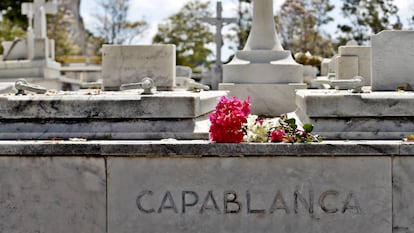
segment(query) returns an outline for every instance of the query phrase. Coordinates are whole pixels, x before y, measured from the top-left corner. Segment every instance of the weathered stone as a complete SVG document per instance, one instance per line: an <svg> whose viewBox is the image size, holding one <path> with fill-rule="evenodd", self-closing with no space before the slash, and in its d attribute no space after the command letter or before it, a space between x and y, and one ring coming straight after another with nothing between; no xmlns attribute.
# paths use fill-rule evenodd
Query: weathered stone
<svg viewBox="0 0 414 233"><path fill-rule="evenodd" d="M41 154L45 156L127 156L137 157L158 156L177 158L188 157L192 158L209 157L250 157L266 155L269 156L284 156L301 157L308 156L324 158L328 157L345 156L351 158L357 156L379 156L402 155L414 155L414 143L403 143L401 140L397 141L386 141L382 140L360 141L338 140L330 141L326 140L321 143L300 143L296 144L284 143L243 143L239 144L229 143L212 143L207 140L178 140L171 139L154 141L142 140L96 140L86 141L56 140L34 141L10 141L0 140L0 155L4 156L11 155L22 155L33 156Z"/></svg>
<svg viewBox="0 0 414 233"><path fill-rule="evenodd" d="M408 233L414 231L414 225L413 220L414 214L413 201L412 199L414 195L414 159L410 157L394 157L393 160L393 214L393 233Z"/></svg>
<svg viewBox="0 0 414 233"><path fill-rule="evenodd" d="M219 86L221 90L226 90L230 91L230 95L235 96L241 99L247 99L249 96L251 99L251 109L254 114L268 116L279 116L282 114L295 111L296 110L295 95L295 90L300 89L306 89L306 83L300 84L296 83L286 84L241 84L227 83L223 83Z"/></svg>
<svg viewBox="0 0 414 233"><path fill-rule="evenodd" d="M156 85L157 89L161 91L166 90L172 90L175 85L175 45L158 45L138 46L108 45L104 45L102 54L103 60L103 85L105 90L119 90L119 87L123 84L141 82L143 78L148 77L154 80Z"/></svg>
<svg viewBox="0 0 414 233"><path fill-rule="evenodd" d="M392 228L391 158L370 157L324 159L276 157L272 158L175 158L108 158L108 232L165 232L167 228L169 232L276 232L297 232L305 230L310 233L347 231L352 233L366 232L390 233Z"/></svg>
<svg viewBox="0 0 414 233"><path fill-rule="evenodd" d="M352 93L347 91L331 90L297 90L297 106L302 109L307 116L314 117L398 117L411 117L414 106L414 93L408 92L401 93L393 92Z"/></svg>
<svg viewBox="0 0 414 233"><path fill-rule="evenodd" d="M351 79L358 75L359 73L358 62L358 57L356 56L339 56L336 60L337 63L336 68L336 78L339 79Z"/></svg>
<svg viewBox="0 0 414 233"><path fill-rule="evenodd" d="M329 65L332 59L330 59L324 58L321 63L321 76L327 76L329 72Z"/></svg>
<svg viewBox="0 0 414 233"><path fill-rule="evenodd" d="M364 77L366 86L371 86L371 47L367 46L340 46L339 49L339 60L343 57L352 57L357 59L357 68L353 67L340 67L342 66L337 67L338 70L337 75L337 79L351 79L356 76L360 76ZM353 69L353 71L347 71L347 69ZM351 72L348 75L347 72ZM355 74L355 70L357 73Z"/></svg>
<svg viewBox="0 0 414 233"><path fill-rule="evenodd" d="M2 121L0 125L0 139L35 139L66 138L78 137L90 139L161 139L165 138L188 139L208 139L209 123L206 115L214 110L219 97L226 95L226 92L213 91L196 93L183 91L167 92L158 92L153 95L139 95L136 91L112 92L86 91L51 94L19 96L11 95L0 96L0 117Z"/></svg>
<svg viewBox="0 0 414 233"><path fill-rule="evenodd" d="M295 109L294 101L289 101L285 94L288 96L294 95L295 87L301 88L307 84L303 84L303 70L302 65L296 63L293 58L291 52L283 49L277 34L275 27L273 13L273 0L253 0L253 19L251 32L244 48L242 51L237 51L232 61L223 67L223 83L218 85L220 90L230 90L230 96L236 96L240 98L244 96L250 96L254 102L262 104L254 106L252 113L262 115L278 116L273 114L280 114L286 109ZM245 87L250 84L258 89ZM273 91L283 89L283 92ZM277 109L273 111L269 111L270 108Z"/></svg>
<svg viewBox="0 0 414 233"><path fill-rule="evenodd" d="M106 190L105 186L106 178L104 159L77 158L73 157L69 158L13 157L0 157L0 168L1 172L0 181L0 232L93 232L100 233L106 231Z"/></svg>
<svg viewBox="0 0 414 233"><path fill-rule="evenodd" d="M414 93L408 92L401 93L395 92L382 92L360 93L353 94L347 91L325 90L301 90L297 92L297 102L298 109L296 113L301 122L312 122L315 126L315 132L328 139L389 139L400 139L407 136L414 131L414 118L412 114Z"/></svg>
<svg viewBox="0 0 414 233"><path fill-rule="evenodd" d="M414 31L383 31L378 34L372 36L372 91L396 91L401 84L407 83L414 87L414 67L411 61L414 61Z"/></svg>

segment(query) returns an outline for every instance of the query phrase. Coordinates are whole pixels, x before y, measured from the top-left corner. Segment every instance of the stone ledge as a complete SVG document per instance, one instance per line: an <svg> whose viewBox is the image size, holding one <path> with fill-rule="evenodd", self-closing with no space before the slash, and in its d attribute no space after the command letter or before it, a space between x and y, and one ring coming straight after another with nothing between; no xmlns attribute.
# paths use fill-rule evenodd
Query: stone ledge
<svg viewBox="0 0 414 233"><path fill-rule="evenodd" d="M174 140L158 141L89 141L83 142L60 140L51 140L47 141L0 141L0 156L17 156L21 155L28 156L95 156L99 157L104 156L157 157L255 157L282 156L291 156L295 157L308 156L332 157L353 156L405 156L414 155L414 143L405 143L401 141L327 141L320 143L299 144L255 143L228 144L224 143L212 143L208 141L199 140L191 141L178 141Z"/></svg>

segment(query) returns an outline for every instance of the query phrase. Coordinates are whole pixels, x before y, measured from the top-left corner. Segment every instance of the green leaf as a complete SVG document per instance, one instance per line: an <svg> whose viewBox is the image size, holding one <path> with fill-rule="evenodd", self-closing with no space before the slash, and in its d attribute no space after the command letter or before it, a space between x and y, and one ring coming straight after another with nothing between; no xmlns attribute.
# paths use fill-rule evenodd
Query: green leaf
<svg viewBox="0 0 414 233"><path fill-rule="evenodd" d="M303 129L308 133L311 133L312 132L314 128L313 124L307 123L303 125Z"/></svg>
<svg viewBox="0 0 414 233"><path fill-rule="evenodd" d="M296 120L293 118L289 118L291 119L284 120L290 125L296 124Z"/></svg>

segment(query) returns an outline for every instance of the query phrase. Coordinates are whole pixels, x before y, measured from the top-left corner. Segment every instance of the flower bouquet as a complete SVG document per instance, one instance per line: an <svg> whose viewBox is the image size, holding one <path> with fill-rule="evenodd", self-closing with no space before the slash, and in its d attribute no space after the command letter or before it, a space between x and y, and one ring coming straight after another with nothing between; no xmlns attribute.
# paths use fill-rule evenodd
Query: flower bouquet
<svg viewBox="0 0 414 233"><path fill-rule="evenodd" d="M287 142L291 143L300 142L319 142L323 140L320 136L312 134L313 128L313 124L305 124L301 127L298 126L294 118L288 118L286 114L277 119L263 119L255 115L250 115L250 98L244 100L240 100L235 97L228 99L225 97L221 97L215 111L211 114L209 116L211 124L210 129L210 139L215 142L226 143L255 142Z"/></svg>

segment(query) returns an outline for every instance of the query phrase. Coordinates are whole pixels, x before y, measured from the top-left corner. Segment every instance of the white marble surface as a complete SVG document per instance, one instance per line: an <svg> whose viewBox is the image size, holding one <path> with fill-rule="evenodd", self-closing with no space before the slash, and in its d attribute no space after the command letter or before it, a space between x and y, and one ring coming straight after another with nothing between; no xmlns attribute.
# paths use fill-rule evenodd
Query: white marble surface
<svg viewBox="0 0 414 233"><path fill-rule="evenodd" d="M414 102L414 92L388 92L384 91L380 92L358 93L354 93L344 90L297 90L296 102L299 108L303 110L305 114L311 117L395 117L408 117L413 116Z"/></svg>
<svg viewBox="0 0 414 233"><path fill-rule="evenodd" d="M314 131L319 134L328 139L348 139L352 140L369 139L399 139L409 136L414 130L414 118L413 114L414 104L414 92L389 92L353 93L348 91L328 90L298 90L296 98L296 102L298 107L296 114L302 123L310 122L315 125Z"/></svg>
<svg viewBox="0 0 414 233"><path fill-rule="evenodd" d="M351 79L356 76L360 76L364 77L366 86L371 86L371 46L352 46L346 45L348 46L343 46L339 47L339 59L343 58L352 57L357 59L357 63L356 67L350 67L344 66L346 67L337 66L337 79Z"/></svg>
<svg viewBox="0 0 414 233"><path fill-rule="evenodd" d="M175 69L176 61L175 52L176 54L175 45L133 45L126 46L122 45L104 45L102 57L103 57L103 69L102 73L103 77L103 85L105 90L119 90L119 87L123 84L141 82L143 78L148 77L153 79L158 90L172 90L175 85Z"/></svg>
<svg viewBox="0 0 414 233"><path fill-rule="evenodd" d="M251 109L253 114L276 117L282 114L295 111L296 110L295 95L295 91L298 89L306 89L306 83L300 84L294 84L296 83L288 84L246 84L226 83L222 83L218 86L220 90L230 90L229 96L235 96L241 99L247 99L249 96L251 99Z"/></svg>
<svg viewBox="0 0 414 233"><path fill-rule="evenodd" d="M401 84L407 83L414 87L414 67L412 62L414 59L414 31L383 31L376 35L373 35L371 39L372 47L372 91L396 91Z"/></svg>
<svg viewBox="0 0 414 233"><path fill-rule="evenodd" d="M103 159L84 158L76 157L69 158L15 157L0 157L0 232L31 232L54 233L58 232L67 233L80 232L101 233L106 231L106 181L105 164Z"/></svg>
<svg viewBox="0 0 414 233"><path fill-rule="evenodd" d="M391 159L378 157L365 158L361 157L350 160L345 158L326 159L273 157L274 158L175 158L137 158L133 160L126 158L108 158L108 203L108 232L168 232L172 233L203 232L299 232L304 231L309 233L338 232L358 233L363 232L390 233L392 228Z"/></svg>
<svg viewBox="0 0 414 233"><path fill-rule="evenodd" d="M61 92L21 96L17 96L13 94L0 95L0 117L3 119L34 119L38 118L45 119L91 119L95 118L100 119L143 119L162 118L166 119L171 118L195 118L206 114L214 110L219 97L226 95L226 91L213 91L193 92L185 91L163 92L157 92L153 95L141 95L139 90L135 90L119 92L108 92L96 90L84 90L76 92Z"/></svg>

